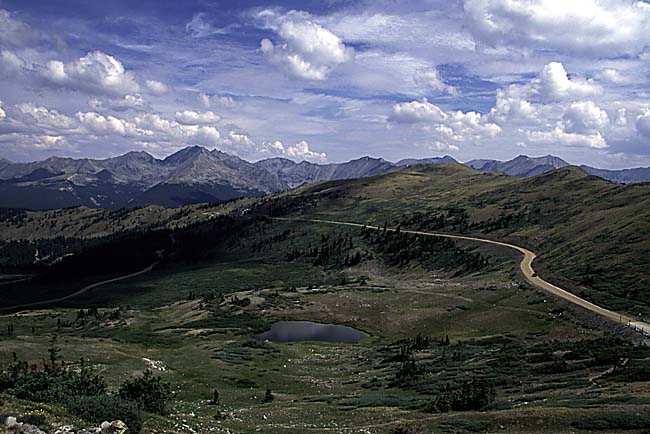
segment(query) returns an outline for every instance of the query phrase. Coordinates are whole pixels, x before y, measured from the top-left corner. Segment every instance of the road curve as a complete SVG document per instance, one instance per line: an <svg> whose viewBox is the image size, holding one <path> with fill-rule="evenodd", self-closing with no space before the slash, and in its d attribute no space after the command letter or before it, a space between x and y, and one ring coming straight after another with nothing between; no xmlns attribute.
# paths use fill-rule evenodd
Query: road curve
<svg viewBox="0 0 650 434"><path fill-rule="evenodd" d="M616 322L621 323L645 334L650 336L650 324L635 319L630 317L607 309L592 303L570 292L548 282L539 277L535 272L532 265L536 257L535 253L522 247L512 244L486 239L468 236L400 229L400 232L419 235L439 237L487 243L513 249L523 254L523 258L520 264L520 268L526 280L533 285L549 293L562 298L572 303ZM382 227L361 224L359 223L334 221L317 219L277 218L273 218L276 220L291 221L302 221L316 223L350 226L380 230ZM393 228L386 228L386 230L393 231L397 230Z"/></svg>
<svg viewBox="0 0 650 434"><path fill-rule="evenodd" d="M52 299L29 303L6 307L0 307L0 312L9 312L13 311L40 307L65 301L83 294L92 289L108 284L132 278L150 272L158 263L157 261L144 269L134 273L103 281L88 285L75 292L59 298Z"/></svg>

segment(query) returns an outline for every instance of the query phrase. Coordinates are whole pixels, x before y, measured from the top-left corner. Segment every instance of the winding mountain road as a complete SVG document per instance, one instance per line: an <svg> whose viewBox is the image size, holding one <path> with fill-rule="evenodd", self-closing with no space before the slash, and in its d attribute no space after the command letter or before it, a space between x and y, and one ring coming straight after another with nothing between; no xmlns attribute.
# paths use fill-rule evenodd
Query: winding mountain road
<svg viewBox="0 0 650 434"><path fill-rule="evenodd" d="M570 292L548 282L539 277L535 272L532 265L536 257L535 253L522 247L512 244L486 239L468 236L456 235L434 232L429 232L400 229L400 232L425 236L439 237L464 240L491 244L513 249L523 254L523 258L520 264L520 268L526 280L533 285L549 293L562 298L572 303L604 317L632 328L646 335L650 335L650 324L638 320L630 317L607 309L592 303ZM379 230L383 229L381 227L350 222L344 222L316 219L274 218L275 220L290 221L300 221L336 225L349 226ZM393 231L397 230L393 228L386 228L386 230Z"/></svg>
<svg viewBox="0 0 650 434"><path fill-rule="evenodd" d="M6 307L0 307L0 313L46 306L68 300L81 295L92 289L108 284L117 282L139 276L149 272L159 263L157 261L144 269L134 273L95 283L88 285L73 293L60 297L52 299L17 305Z"/></svg>

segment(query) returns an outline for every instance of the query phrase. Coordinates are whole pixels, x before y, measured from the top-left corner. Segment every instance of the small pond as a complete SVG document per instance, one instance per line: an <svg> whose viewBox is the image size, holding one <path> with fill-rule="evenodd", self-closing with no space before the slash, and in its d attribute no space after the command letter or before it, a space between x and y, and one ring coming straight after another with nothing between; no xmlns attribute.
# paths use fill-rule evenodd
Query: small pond
<svg viewBox="0 0 650 434"><path fill-rule="evenodd" d="M259 340L267 340L275 342L288 342L311 341L338 343L356 343L369 335L366 333L351 327L331 324L325 324L306 321L280 321L273 324L269 330L263 333L255 335L255 338Z"/></svg>

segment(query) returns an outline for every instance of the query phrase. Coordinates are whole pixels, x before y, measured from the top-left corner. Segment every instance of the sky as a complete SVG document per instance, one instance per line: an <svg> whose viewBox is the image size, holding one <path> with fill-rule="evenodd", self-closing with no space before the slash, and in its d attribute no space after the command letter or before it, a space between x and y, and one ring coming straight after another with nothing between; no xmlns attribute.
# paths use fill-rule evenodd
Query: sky
<svg viewBox="0 0 650 434"><path fill-rule="evenodd" d="M13 161L32 161L54 156L103 158L140 150L161 158L184 147L198 145L221 150L252 161L275 156L317 162L339 162L367 155L392 160L450 155L461 161L480 158L507 159L523 154L534 156L553 154L573 163L608 168L650 166L650 1L627 0L385 0L359 1L331 0L274 1L144 0L79 1L63 0L0 0L0 156Z"/></svg>

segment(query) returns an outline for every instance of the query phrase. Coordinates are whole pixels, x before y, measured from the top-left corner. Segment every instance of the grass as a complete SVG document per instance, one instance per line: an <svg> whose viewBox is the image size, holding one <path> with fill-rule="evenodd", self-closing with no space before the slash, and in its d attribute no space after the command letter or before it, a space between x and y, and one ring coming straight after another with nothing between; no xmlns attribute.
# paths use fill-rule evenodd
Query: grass
<svg viewBox="0 0 650 434"><path fill-rule="evenodd" d="M643 415L650 411L650 379L644 369L650 356L645 348L606 339L608 331L583 325L581 314L525 284L518 273L518 255L498 247L457 243L459 247L487 256L489 266L473 272L430 267L415 259L398 267L388 265L383 255L355 229L307 223L257 222L242 235L215 246L208 259L194 265L172 264L131 280L101 287L54 309L0 315L0 366L12 360L13 354L37 364L45 357L53 335L57 335L62 356L71 364L83 358L107 379L111 389L149 367L173 384L175 397L168 416L148 416L144 432L173 432L350 433L390 433L399 427L421 427L422 432L510 432L515 433L588 432L648 430ZM281 198L297 208L290 214L391 225L421 210L444 220L443 230L460 230L461 221L450 207L463 208L473 221L493 228L479 235L517 240L543 253L541 264L568 272L570 280L581 274L575 256L592 245L598 253L617 244L616 255L631 258L626 241L634 230L589 215L589 223L563 223L583 218L579 204L599 215L609 209L586 196L607 193L607 204L633 208L611 211L612 216L635 212L640 222L645 214L626 202L638 191L586 179L574 170L560 179L548 179L559 189L566 185L573 201L563 211L537 178L522 181L499 175L482 175L453 166L436 169L418 167L371 179L304 187ZM306 342L283 344L252 341L251 336L276 321L292 319L344 324L369 332L370 337L353 346ZM481 411L428 412L435 397L474 379L490 382L496 390L496 399ZM238 209L235 203L223 207L191 208L182 216L175 211L143 209L114 216L119 225L147 218L164 226L209 217L202 213ZM288 260L289 252L323 247L323 238L352 240L345 248L315 266L315 256L302 255ZM411 377L396 381L403 364L401 349L418 335L431 337L432 343L411 353L418 371ZM629 309L632 298L589 285L580 285L593 296ZM23 414L40 405L0 396L0 414ZM81 230L73 210L38 215L67 222L76 231L93 234L93 225ZM59 423L67 417L61 409L47 409L46 423ZM519 217L511 217L507 227L496 229L501 213L528 216L525 225ZM638 275L643 260L620 263L620 269ZM361 252L362 260L351 267L339 260L350 253ZM98 306L98 315L79 317L78 310ZM613 226L610 239L601 243L598 232ZM48 233L43 222L28 222L42 235ZM255 212L272 211L275 202L271 199ZM220 405L209 404L216 388L220 394ZM262 402L268 388L276 398L270 403ZM81 210L98 219L104 218L100 211ZM539 212L525 207L539 202ZM447 337L452 341L450 346L438 345ZM614 373L597 376L615 366ZM14 334L4 333L11 324Z"/></svg>

